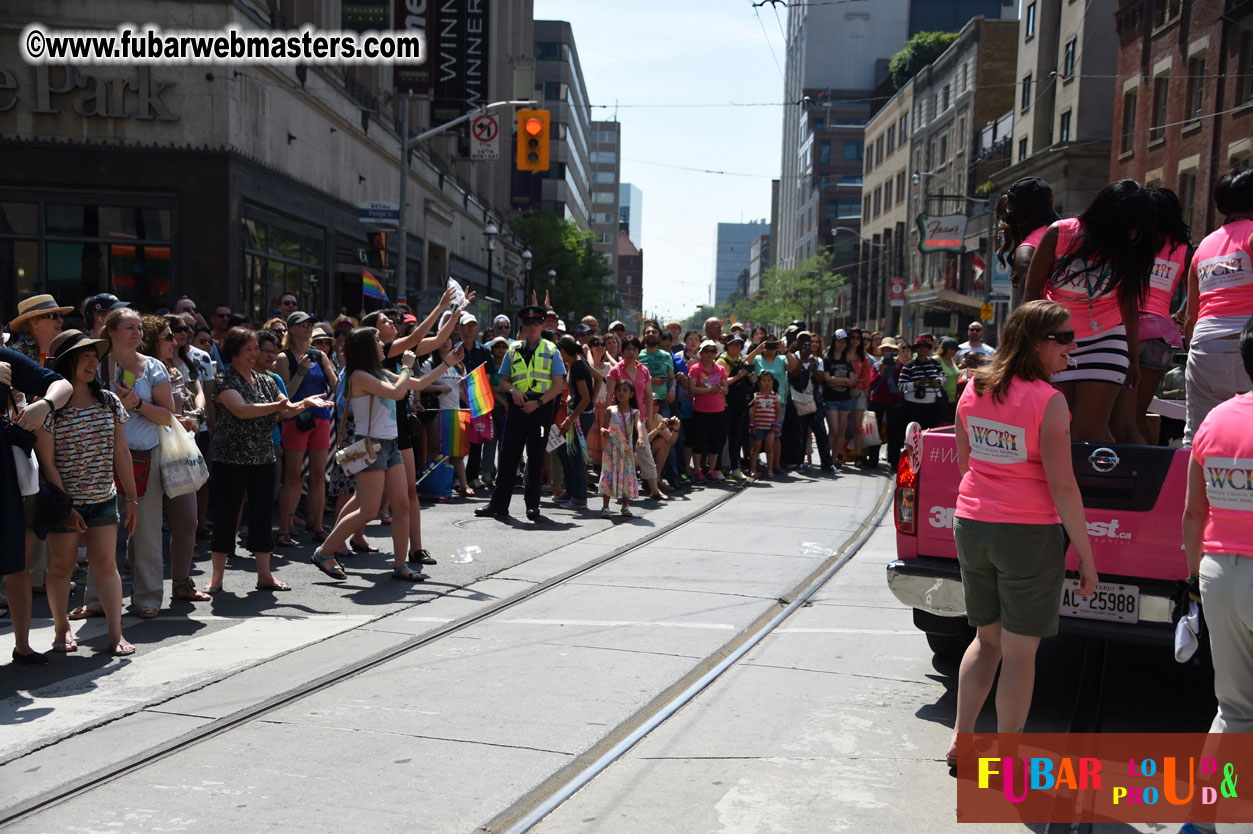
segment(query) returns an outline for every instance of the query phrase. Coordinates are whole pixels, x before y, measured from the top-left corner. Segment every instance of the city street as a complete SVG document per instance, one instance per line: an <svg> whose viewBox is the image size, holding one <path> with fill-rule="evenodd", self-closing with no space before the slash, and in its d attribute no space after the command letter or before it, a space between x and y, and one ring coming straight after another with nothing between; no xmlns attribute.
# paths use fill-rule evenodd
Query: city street
<svg viewBox="0 0 1253 834"><path fill-rule="evenodd" d="M887 476L846 473L835 479L799 476L739 492L704 489L629 523L590 522L549 530L470 520L466 505L439 506L424 516L441 558L472 529L485 550L471 565L435 567L449 587L418 586L405 596L367 575L313 593L301 587L262 614L238 610L187 620L172 614L131 628L142 652L106 674L55 681L57 671L82 658L58 658L35 688L10 669L2 782L14 808L156 748L163 756L12 825L14 831L165 830L346 830L363 821L381 831L502 831L716 662L795 594L820 566L857 538L884 498ZM953 830L954 783L941 761L953 718L956 667L934 657L883 579L895 546L890 512L848 563L799 611L694 700L541 824L540 831L770 831L846 830L885 823L900 830ZM1213 710L1207 678L1175 664L1163 649L1111 651L1103 729L1205 729ZM592 560L636 543L620 557L477 623L344 679L279 704L276 698ZM1083 644L1058 640L1045 644L1030 730L1066 730L1070 723ZM254 709L258 714L209 738L195 735ZM726 502L658 537L654 533L721 500ZM283 575L314 582L312 569L296 562Z"/></svg>

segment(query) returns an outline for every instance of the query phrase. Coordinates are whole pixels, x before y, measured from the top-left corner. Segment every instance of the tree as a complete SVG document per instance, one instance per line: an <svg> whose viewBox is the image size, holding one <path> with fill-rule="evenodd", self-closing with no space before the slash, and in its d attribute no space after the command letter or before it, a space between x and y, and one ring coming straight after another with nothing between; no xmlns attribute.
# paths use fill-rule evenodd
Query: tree
<svg viewBox="0 0 1253 834"><path fill-rule="evenodd" d="M922 69L930 64L944 52L958 38L958 33L926 31L918 33L911 37L903 49L890 59L889 68L895 89L899 90Z"/></svg>
<svg viewBox="0 0 1253 834"><path fill-rule="evenodd" d="M831 272L831 253L823 251L789 269L776 266L769 268L762 277L761 292L756 298L744 298L735 293L728 297L721 309L705 305L701 307L684 322L685 329L703 329L704 319L716 314L728 319L733 313L737 320L746 324L761 324L773 331L779 331L795 320L810 321L817 327L822 311L835 296L835 291L845 283L845 276Z"/></svg>
<svg viewBox="0 0 1253 834"><path fill-rule="evenodd" d="M606 281L612 273L603 255L594 249L595 237L592 232L582 229L572 220L559 217L549 210L541 210L513 222L510 227L532 253L531 285L541 303L548 292L554 310L563 316L574 313L580 316L589 313L598 314L614 305L614 288ZM556 280L550 282L548 270L556 271Z"/></svg>

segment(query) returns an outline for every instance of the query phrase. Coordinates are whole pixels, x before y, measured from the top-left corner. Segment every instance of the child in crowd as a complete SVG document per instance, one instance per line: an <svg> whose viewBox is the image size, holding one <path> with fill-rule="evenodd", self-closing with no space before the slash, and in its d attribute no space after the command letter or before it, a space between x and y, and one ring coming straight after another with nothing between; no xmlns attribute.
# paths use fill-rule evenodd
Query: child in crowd
<svg viewBox="0 0 1253 834"><path fill-rule="evenodd" d="M605 411L604 424L600 429L606 440L602 463L600 490L603 500L602 518L611 518L610 501L614 498L619 499L622 508L619 515L630 518L629 500L638 498L638 481L635 469L635 447L643 432L633 382L624 379L616 382L613 392L613 404Z"/></svg>
<svg viewBox="0 0 1253 834"><path fill-rule="evenodd" d="M782 410L779 397L775 390L775 379L771 373L763 372L758 375L758 391L755 395L750 410L750 428L752 439L750 463L750 477L758 478L758 460L764 444L767 462L766 478L773 478L777 464L775 440L781 428L782 420Z"/></svg>

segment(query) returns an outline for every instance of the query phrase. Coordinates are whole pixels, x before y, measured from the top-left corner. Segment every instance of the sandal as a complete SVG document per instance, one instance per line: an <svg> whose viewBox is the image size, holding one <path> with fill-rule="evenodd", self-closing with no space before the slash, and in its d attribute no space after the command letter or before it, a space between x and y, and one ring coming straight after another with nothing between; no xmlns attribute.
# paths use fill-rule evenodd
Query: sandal
<svg viewBox="0 0 1253 834"><path fill-rule="evenodd" d="M118 657L129 656L134 654L136 650L134 645L125 641L119 641L111 644L112 652L113 656Z"/></svg>
<svg viewBox="0 0 1253 834"><path fill-rule="evenodd" d="M634 517L634 515L628 508L624 506L619 513L619 516L624 517Z"/></svg>
<svg viewBox="0 0 1253 834"><path fill-rule="evenodd" d="M281 547L296 547L300 545L290 534L281 534L275 540L275 545Z"/></svg>
<svg viewBox="0 0 1253 834"><path fill-rule="evenodd" d="M272 582L264 584L260 582L257 583L256 590L260 591L283 592L292 590L291 586L281 580L275 579Z"/></svg>
<svg viewBox="0 0 1253 834"><path fill-rule="evenodd" d="M325 562L336 558L334 554L323 556L320 548L316 548L311 557L312 563L322 572L333 579L340 581L346 580L347 576L342 567L338 564L329 568L325 565Z"/></svg>
<svg viewBox="0 0 1253 834"><path fill-rule="evenodd" d="M78 651L79 646L75 637L68 640L54 640L52 643L52 651L60 653L69 653Z"/></svg>
<svg viewBox="0 0 1253 834"><path fill-rule="evenodd" d="M601 519L612 519L613 515L612 511L608 508L604 508L601 513Z"/></svg>
<svg viewBox="0 0 1253 834"><path fill-rule="evenodd" d="M197 590L192 579L189 578L183 581L173 583L173 588L172 599L176 600L197 601L207 601L211 599L210 595Z"/></svg>
<svg viewBox="0 0 1253 834"><path fill-rule="evenodd" d="M139 608L138 616L143 619L151 619L156 618L159 614L159 608L145 606Z"/></svg>
<svg viewBox="0 0 1253 834"><path fill-rule="evenodd" d="M222 589L222 585L208 585L205 589L204 593L211 597L217 595Z"/></svg>
<svg viewBox="0 0 1253 834"><path fill-rule="evenodd" d="M423 582L427 577L423 574L410 568L408 564L404 564L393 568L392 578L399 580L411 582Z"/></svg>
<svg viewBox="0 0 1253 834"><path fill-rule="evenodd" d="M313 541L319 543L319 544L324 542L328 536L327 532L323 530L315 530L311 531L308 531Z"/></svg>
<svg viewBox="0 0 1253 834"><path fill-rule="evenodd" d="M357 543L350 541L349 543L352 553L375 553L380 552L379 548L368 545L358 545Z"/></svg>
<svg viewBox="0 0 1253 834"><path fill-rule="evenodd" d="M66 617L70 620L82 620L94 617L103 617L105 613L101 610L92 609L86 606L79 606L71 611Z"/></svg>

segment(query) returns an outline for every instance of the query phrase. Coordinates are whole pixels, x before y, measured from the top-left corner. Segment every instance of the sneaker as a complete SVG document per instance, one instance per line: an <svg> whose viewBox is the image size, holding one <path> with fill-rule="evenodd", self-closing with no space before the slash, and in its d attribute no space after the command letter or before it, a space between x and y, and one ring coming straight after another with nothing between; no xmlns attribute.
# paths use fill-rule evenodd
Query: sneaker
<svg viewBox="0 0 1253 834"><path fill-rule="evenodd" d="M746 476L741 469L737 468L730 473L730 479L739 482L747 480Z"/></svg>
<svg viewBox="0 0 1253 834"><path fill-rule="evenodd" d="M721 472L717 470L712 470L707 474L710 481L717 482L721 482L726 480L725 476Z"/></svg>
<svg viewBox="0 0 1253 834"><path fill-rule="evenodd" d="M1210 834L1210 832L1204 829L1202 829L1191 823L1184 823L1182 827L1179 830L1178 834Z"/></svg>
<svg viewBox="0 0 1253 834"><path fill-rule="evenodd" d="M693 475L691 481L697 483L701 483L705 482L706 478L705 474L701 470L696 470Z"/></svg>
<svg viewBox="0 0 1253 834"><path fill-rule="evenodd" d="M587 505L586 501L577 501L573 499L561 502L558 506L564 509L573 510L579 510L586 509Z"/></svg>
<svg viewBox="0 0 1253 834"><path fill-rule="evenodd" d="M686 474L680 474L679 479L679 485L684 486L690 486L691 482L691 478Z"/></svg>

